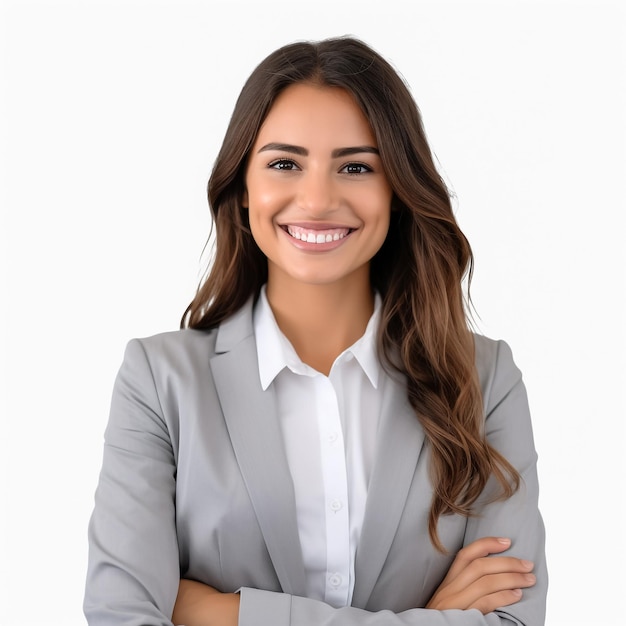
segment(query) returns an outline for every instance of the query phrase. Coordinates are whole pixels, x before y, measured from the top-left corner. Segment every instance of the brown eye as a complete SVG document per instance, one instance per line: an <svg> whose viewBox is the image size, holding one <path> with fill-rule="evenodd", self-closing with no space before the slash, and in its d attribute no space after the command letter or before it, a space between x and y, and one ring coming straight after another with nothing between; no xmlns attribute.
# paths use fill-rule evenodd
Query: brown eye
<svg viewBox="0 0 626 626"><path fill-rule="evenodd" d="M360 163L349 163L343 167L341 171L350 175L357 175L367 173L372 171L370 167L364 164Z"/></svg>
<svg viewBox="0 0 626 626"><path fill-rule="evenodd" d="M269 163L269 168L284 171L291 171L297 169L295 162L289 159L280 159Z"/></svg>

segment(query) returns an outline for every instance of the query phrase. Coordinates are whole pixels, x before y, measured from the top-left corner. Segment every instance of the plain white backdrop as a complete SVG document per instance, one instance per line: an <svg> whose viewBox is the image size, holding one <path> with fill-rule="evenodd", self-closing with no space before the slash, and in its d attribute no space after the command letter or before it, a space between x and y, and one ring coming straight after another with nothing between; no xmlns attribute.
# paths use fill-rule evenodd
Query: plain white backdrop
<svg viewBox="0 0 626 626"><path fill-rule="evenodd" d="M176 328L204 270L202 252L210 223L204 189L238 92L255 65L272 49L295 40L352 34L372 45L394 64L408 82L421 109L430 142L454 196L456 214L473 247L476 261L473 295L480 332L509 342L528 387L538 452L550 576L547 626L618 623L624 591L624 423L626 416L626 295L625 260L626 104L625 13L619 1L450 1L266 2L113 1L37 2L25 0L1 4L1 158L2 333L0 621L3 626L84 625L81 606L87 553L86 531L99 469L112 384L128 339Z"/></svg>

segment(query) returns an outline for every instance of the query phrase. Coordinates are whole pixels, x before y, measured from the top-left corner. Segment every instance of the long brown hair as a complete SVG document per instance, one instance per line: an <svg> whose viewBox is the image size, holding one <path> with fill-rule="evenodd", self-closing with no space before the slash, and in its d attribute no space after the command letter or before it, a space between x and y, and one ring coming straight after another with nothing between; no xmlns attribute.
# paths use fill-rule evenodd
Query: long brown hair
<svg viewBox="0 0 626 626"><path fill-rule="evenodd" d="M369 120L377 140L383 165L393 191L391 222L386 241L371 262L371 281L384 300L377 346L383 362L402 372L407 378L408 397L430 445L433 494L429 518L430 541L443 552L436 527L441 514L472 515L472 507L493 473L501 487L499 497L507 498L519 487L520 475L486 440L483 433L484 413L482 397L474 361L474 345L467 318L462 282L467 274L469 288L473 263L470 245L455 221L448 191L435 166L418 109L404 81L387 61L359 39L343 37L314 42L295 42L273 52L257 66L242 89L209 180L208 195L216 236L211 268L181 319L181 327L206 329L214 327L240 309L250 297L256 297L267 278L267 262L250 233L246 210L241 206L246 160L260 127L277 96L292 83L306 82L343 88L351 93Z"/></svg>

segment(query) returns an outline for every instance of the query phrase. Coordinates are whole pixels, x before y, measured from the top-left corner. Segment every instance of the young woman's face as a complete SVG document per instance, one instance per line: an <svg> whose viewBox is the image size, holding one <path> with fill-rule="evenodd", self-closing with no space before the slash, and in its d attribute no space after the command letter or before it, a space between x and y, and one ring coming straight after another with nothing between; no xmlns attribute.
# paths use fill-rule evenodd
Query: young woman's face
<svg viewBox="0 0 626 626"><path fill-rule="evenodd" d="M289 87L277 98L261 128L249 157L243 205L248 208L251 231L256 242L268 259L268 281L277 285L282 280L287 286L291 280L313 284L326 284L369 276L369 262L382 245L388 232L392 191L383 169L374 135L366 118L352 97L344 89L296 84Z"/></svg>

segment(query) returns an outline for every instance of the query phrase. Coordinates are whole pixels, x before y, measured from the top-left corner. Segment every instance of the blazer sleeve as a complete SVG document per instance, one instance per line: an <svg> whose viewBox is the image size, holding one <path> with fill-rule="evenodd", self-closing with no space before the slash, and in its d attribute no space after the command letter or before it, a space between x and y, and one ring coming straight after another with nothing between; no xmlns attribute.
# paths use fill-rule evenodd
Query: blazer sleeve
<svg viewBox="0 0 626 626"><path fill-rule="evenodd" d="M141 341L134 340L129 343L114 386L110 416L105 435L104 457L89 529L89 557L84 609L89 626L172 626L171 615L177 594L180 572L175 512L177 435L176 424L167 423L150 364ZM540 626L544 623L545 595L547 584L543 554L543 528L537 508L536 460L525 393L520 375L505 343L488 342L477 345L486 409L486 432L489 439L520 471L525 482L518 493L506 501L489 503L489 484L486 490L481 514L467 523L465 543L486 535L510 536L513 541L510 551L514 555L534 560L538 585L524 592L523 601L485 616L478 611L436 611L419 608L397 613L389 611L370 612L354 607L335 609L322 602L292 595L245 587L241 589L240 625L313 626L506 626L513 625Z"/></svg>
<svg viewBox="0 0 626 626"><path fill-rule="evenodd" d="M145 352L139 340L132 340L127 346L123 362L114 385L109 421L106 429L102 467L95 496L95 506L89 524L89 552L84 609L89 626L171 626L171 616L177 593L180 575L175 516L175 488L176 474L174 453L168 428L163 419L158 396Z"/></svg>
<svg viewBox="0 0 626 626"><path fill-rule="evenodd" d="M545 532L538 505L537 455L535 451L526 392L519 369L515 365L509 346L503 341L496 342L477 336L477 366L482 383L485 409L485 430L488 441L521 473L522 481L520 488L510 499L492 501L498 487L494 481L489 482L477 505L479 514L468 521L464 541L464 546L483 536L505 536L513 539L510 549L505 553L535 562L536 585L523 591L523 598L515 604L485 615L476 610L450 610L440 611L417 608L398 613L388 611L370 612L354 607L335 609L322 602L280 593L245 588L241 590L240 626L252 626L269 623L275 626L312 626L322 624L328 626L540 626L544 624L548 580L545 556Z"/></svg>

